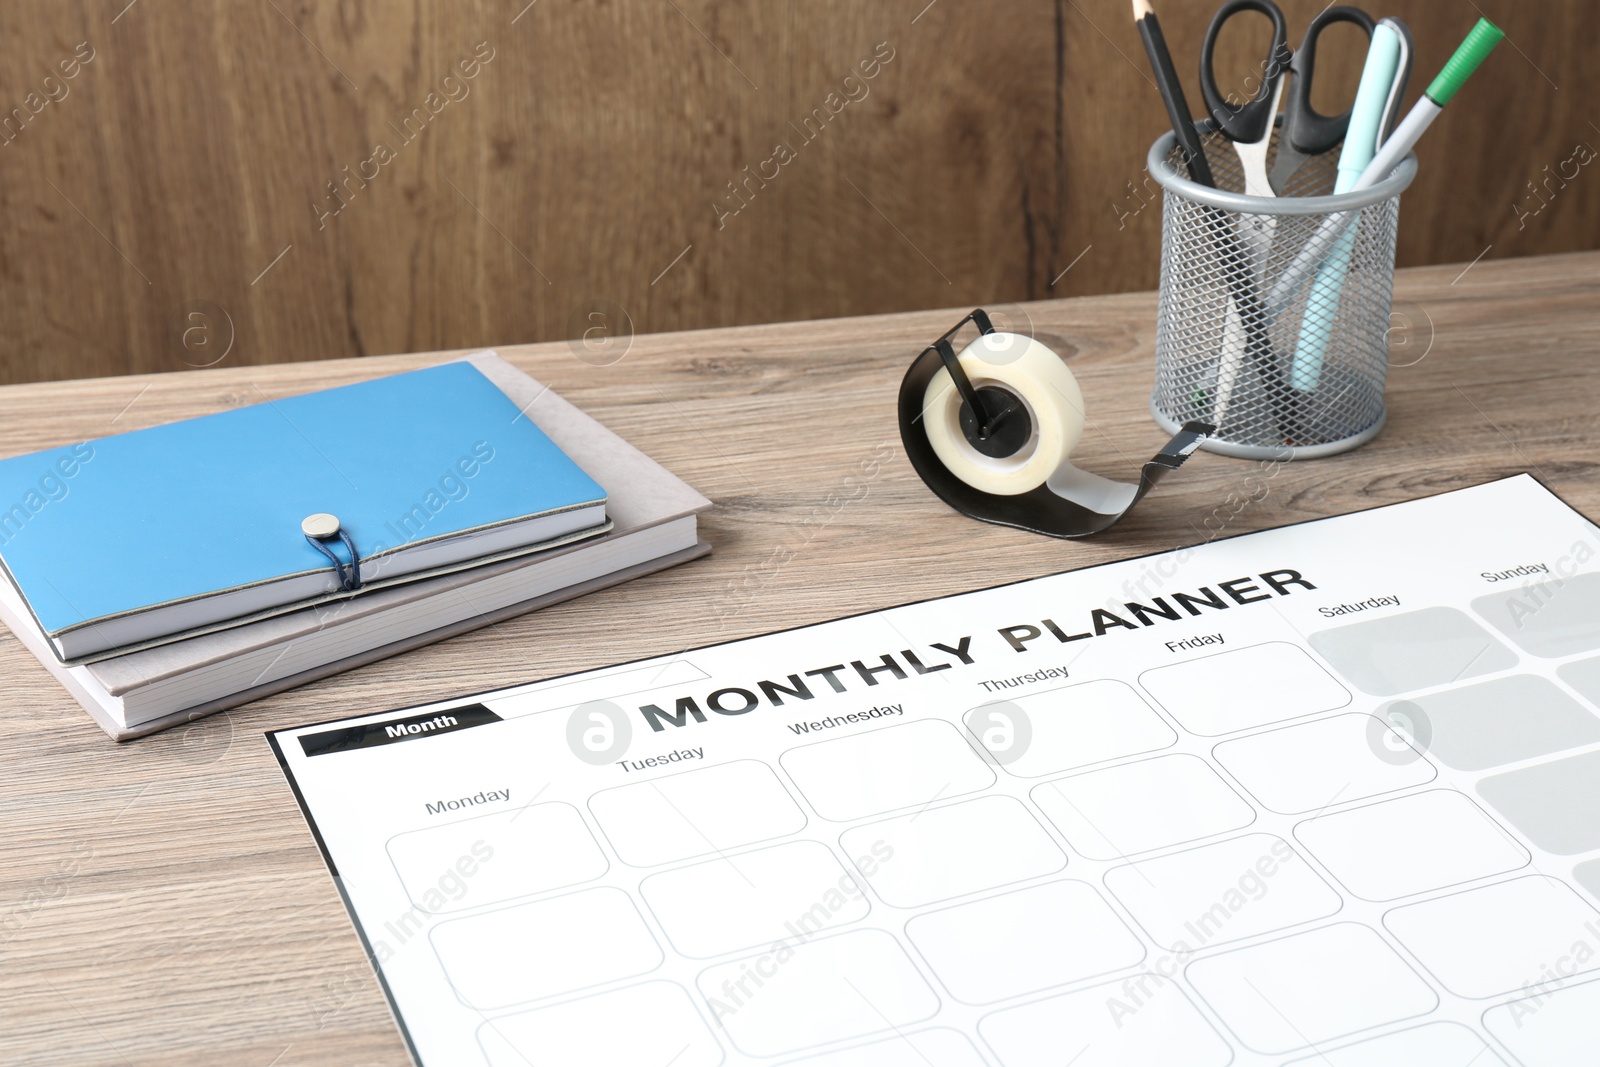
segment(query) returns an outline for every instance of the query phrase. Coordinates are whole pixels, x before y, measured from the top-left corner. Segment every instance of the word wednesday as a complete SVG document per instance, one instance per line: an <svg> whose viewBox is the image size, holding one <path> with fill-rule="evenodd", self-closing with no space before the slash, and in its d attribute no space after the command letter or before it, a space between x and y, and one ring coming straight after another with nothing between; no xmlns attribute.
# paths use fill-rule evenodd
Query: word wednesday
<svg viewBox="0 0 1600 1067"><path fill-rule="evenodd" d="M746 687L732 686L715 690L702 699L680 695L669 709L655 702L638 707L641 715L653 731L707 722L707 711L726 717L745 715L763 705L781 709L787 701L809 701L820 695L836 694L974 664L973 637L969 635L952 642L932 642L927 646L932 652L903 649L788 674L783 680L762 679ZM1180 592L1150 597L1148 603L1125 602L1122 613L1095 607L1081 622L1064 626L1051 618L999 628L997 633L1015 653L1029 651L1029 644L1048 635L1061 644L1105 636L1115 630L1137 631L1164 621L1181 621L1213 612L1289 596L1296 588L1314 591L1317 587L1294 569L1280 569L1200 587L1194 592Z"/></svg>

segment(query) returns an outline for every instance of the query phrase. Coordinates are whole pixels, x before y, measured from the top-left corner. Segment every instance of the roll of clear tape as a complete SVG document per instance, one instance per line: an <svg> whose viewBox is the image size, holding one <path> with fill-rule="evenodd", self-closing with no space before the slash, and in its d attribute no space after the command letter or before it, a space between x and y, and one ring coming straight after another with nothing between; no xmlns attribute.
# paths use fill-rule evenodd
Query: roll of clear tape
<svg viewBox="0 0 1600 1067"><path fill-rule="evenodd" d="M897 415L902 443L913 469L941 500L971 518L1060 538L1079 538L1099 533L1120 521L1156 484L1177 469L1216 428L1203 422L1187 422L1154 458L1142 465L1136 483L1117 482L1078 468L1069 461L1086 423L1084 402L1074 375L1056 353L1029 337L994 330L986 312L977 308L916 357L902 380L897 401ZM949 339L970 322L979 328L980 337L957 354ZM998 390L1025 410L1026 419L1008 405L990 405ZM958 387L951 366L969 381ZM988 420L986 436L976 436L982 420ZM962 425L965 411L974 437Z"/></svg>
<svg viewBox="0 0 1600 1067"><path fill-rule="evenodd" d="M976 490L1008 497L1026 493L1047 483L1067 462L1082 435L1085 421L1083 397L1073 374L1057 354L1033 338L1011 333L995 332L979 336L958 355L959 364L977 390L998 389L1008 394L1025 408L1032 428L1028 441L1014 454L997 458L983 454L969 441L961 426L962 398L947 369L938 371L924 392L923 421L931 447L950 472Z"/></svg>

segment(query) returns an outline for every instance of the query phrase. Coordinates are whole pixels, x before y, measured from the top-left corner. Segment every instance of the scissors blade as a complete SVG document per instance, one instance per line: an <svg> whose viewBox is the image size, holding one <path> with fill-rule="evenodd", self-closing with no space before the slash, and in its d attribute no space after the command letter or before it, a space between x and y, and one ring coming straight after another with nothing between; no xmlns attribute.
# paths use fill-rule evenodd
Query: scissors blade
<svg viewBox="0 0 1600 1067"><path fill-rule="evenodd" d="M1276 193L1268 178L1266 158L1276 124L1276 117L1282 97L1284 78L1278 77L1274 88L1264 136L1259 141L1247 143L1236 142L1234 146L1241 160L1246 195L1262 197L1276 197Z"/></svg>
<svg viewBox="0 0 1600 1067"><path fill-rule="evenodd" d="M1278 219L1275 215L1252 213L1241 213L1238 217L1238 232L1243 245L1249 267L1252 283L1259 286L1263 282L1270 260Z"/></svg>
<svg viewBox="0 0 1600 1067"><path fill-rule="evenodd" d="M1276 196L1284 196L1294 176L1308 159L1309 155L1296 149L1286 135L1281 135L1272 168L1269 175L1269 181Z"/></svg>
<svg viewBox="0 0 1600 1067"><path fill-rule="evenodd" d="M1211 422L1220 428L1226 425L1241 366L1246 357L1248 345L1248 338L1236 303L1230 299L1227 304L1221 341L1218 351L1215 391L1212 400Z"/></svg>

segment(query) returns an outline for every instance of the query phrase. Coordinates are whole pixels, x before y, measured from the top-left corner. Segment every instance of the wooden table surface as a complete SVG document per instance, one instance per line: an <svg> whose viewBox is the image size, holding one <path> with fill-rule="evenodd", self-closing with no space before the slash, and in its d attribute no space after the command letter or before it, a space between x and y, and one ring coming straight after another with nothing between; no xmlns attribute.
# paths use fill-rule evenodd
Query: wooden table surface
<svg viewBox="0 0 1600 1067"><path fill-rule="evenodd" d="M1197 454L1118 527L1092 542L1059 542L966 520L938 503L907 465L893 420L897 383L913 355L967 309L618 339L597 353L562 344L500 348L499 352L611 426L716 501L701 527L716 549L710 558L122 746L110 741L8 633L0 637L6 718L0 732L0 1060L12 1065L269 1067L403 1065L408 1058L337 894L262 734L264 730L428 701L1170 548L1203 540L1427 495L1529 470L1587 515L1599 516L1600 253L1405 270L1397 283L1388 425L1374 443L1339 457L1288 465ZM0 455L9 455L424 366L445 352L0 388ZM1153 293L1006 306L1002 315L1071 359L1092 418L1075 458L1089 469L1124 480L1166 440L1145 412L1153 365Z"/></svg>

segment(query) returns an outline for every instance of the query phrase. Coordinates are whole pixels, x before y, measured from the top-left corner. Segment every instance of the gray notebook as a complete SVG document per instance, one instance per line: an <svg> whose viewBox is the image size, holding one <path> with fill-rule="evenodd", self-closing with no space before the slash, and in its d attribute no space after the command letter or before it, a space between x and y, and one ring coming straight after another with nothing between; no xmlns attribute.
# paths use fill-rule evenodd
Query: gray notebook
<svg viewBox="0 0 1600 1067"><path fill-rule="evenodd" d="M551 440L607 490L613 529L601 537L527 557L506 560L268 619L69 669L47 661L34 646L43 638L3 609L0 616L115 740L140 736L704 555L711 549L696 534L695 517L710 501L588 415L489 351L466 358L499 387ZM105 707L106 697L121 698L130 710L124 723Z"/></svg>

